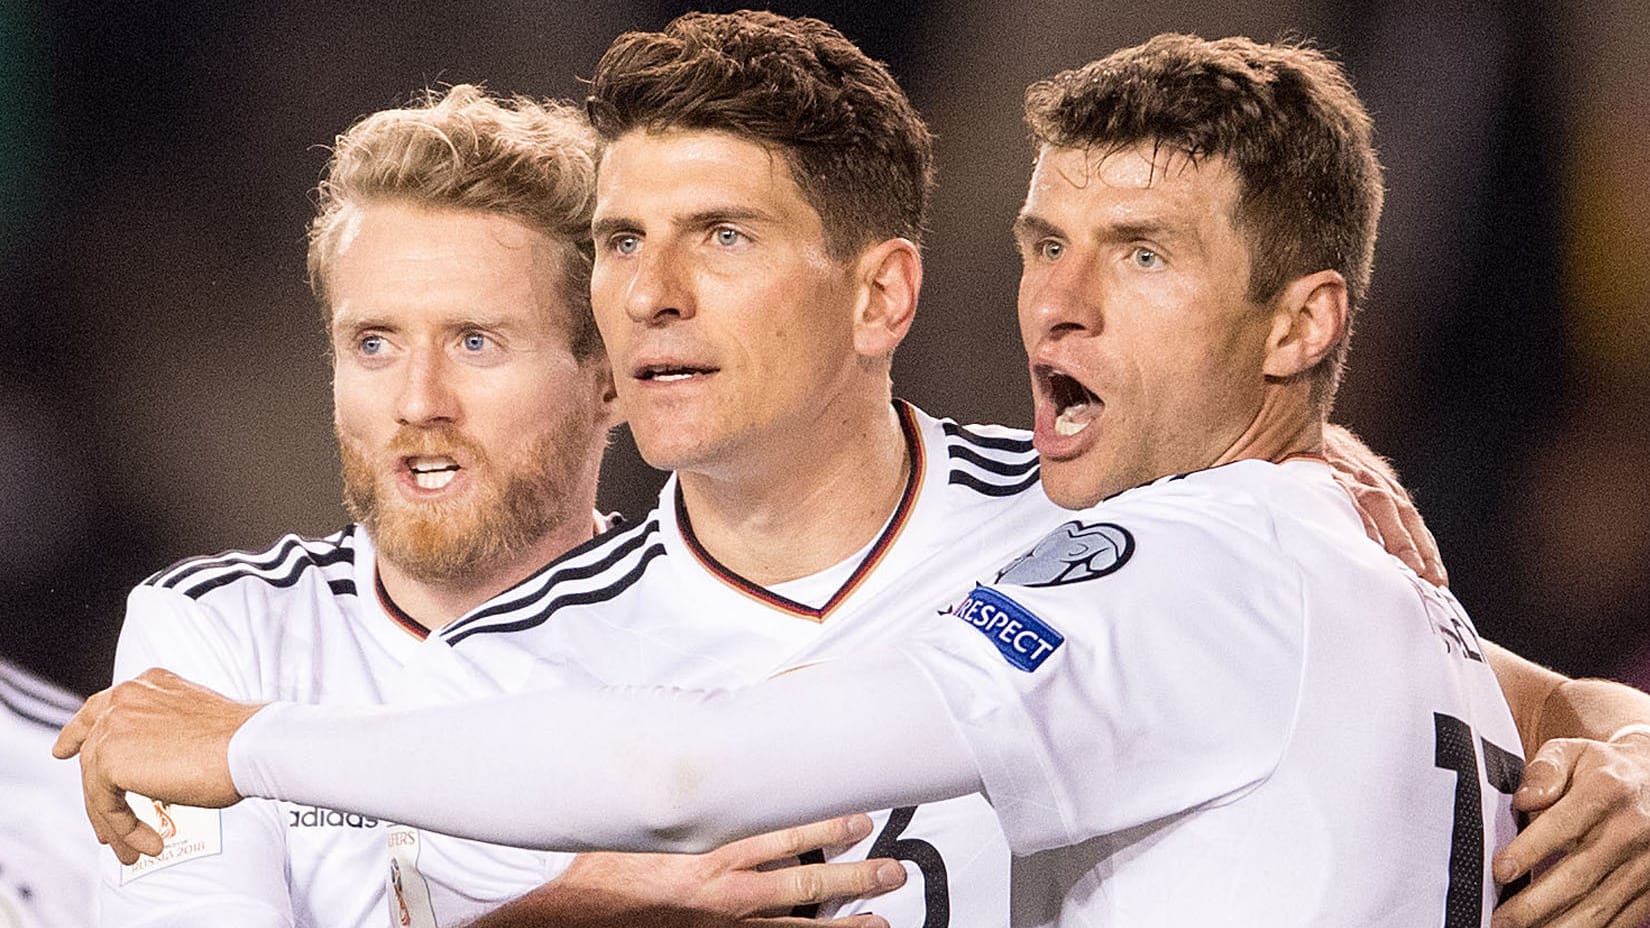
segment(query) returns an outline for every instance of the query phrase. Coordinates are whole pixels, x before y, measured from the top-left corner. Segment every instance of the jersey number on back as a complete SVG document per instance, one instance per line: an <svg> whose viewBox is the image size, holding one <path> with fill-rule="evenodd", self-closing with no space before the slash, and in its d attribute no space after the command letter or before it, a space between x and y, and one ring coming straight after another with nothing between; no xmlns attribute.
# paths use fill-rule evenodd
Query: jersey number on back
<svg viewBox="0 0 1650 928"><path fill-rule="evenodd" d="M1499 792L1509 795L1516 791L1522 778L1524 763L1519 756L1482 739L1476 739L1470 726L1461 719L1435 712L1435 766L1457 772L1447 895L1445 928L1478 928L1482 923L1482 889L1485 835L1478 770L1477 745L1482 746L1486 780ZM1506 895L1516 891L1517 883L1507 886Z"/></svg>
<svg viewBox="0 0 1650 928"><path fill-rule="evenodd" d="M929 842L921 839L900 837L911 821L916 811L916 805L892 809L887 823L867 854L867 859L888 858L913 862L918 868L924 880L925 914L923 928L948 928L950 911L947 871L941 853ZM796 906L790 914L794 917L817 918L819 905ZM801 863L824 863L823 852L814 851L801 856Z"/></svg>

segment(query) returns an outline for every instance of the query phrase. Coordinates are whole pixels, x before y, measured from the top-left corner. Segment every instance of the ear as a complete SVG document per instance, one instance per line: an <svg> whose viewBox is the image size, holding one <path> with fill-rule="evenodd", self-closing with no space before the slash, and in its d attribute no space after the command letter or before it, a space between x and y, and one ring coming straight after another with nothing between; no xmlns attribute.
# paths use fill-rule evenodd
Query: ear
<svg viewBox="0 0 1650 928"><path fill-rule="evenodd" d="M863 357L880 358L890 356L906 335L914 318L922 280L922 264L920 252L915 244L905 238L892 238L865 250L856 263L857 279L860 284L854 319L854 348Z"/></svg>
<svg viewBox="0 0 1650 928"><path fill-rule="evenodd" d="M1270 377L1287 379L1308 371L1332 352L1344 333L1348 314L1347 287L1343 276L1334 270L1324 270L1295 279L1287 284L1274 303L1272 328L1268 336L1263 372Z"/></svg>
<svg viewBox="0 0 1650 928"><path fill-rule="evenodd" d="M616 387L610 362L604 354L600 357L584 362L591 367L590 374L594 379L595 400L597 421L603 424L604 430L609 430L624 423L624 416L620 413Z"/></svg>

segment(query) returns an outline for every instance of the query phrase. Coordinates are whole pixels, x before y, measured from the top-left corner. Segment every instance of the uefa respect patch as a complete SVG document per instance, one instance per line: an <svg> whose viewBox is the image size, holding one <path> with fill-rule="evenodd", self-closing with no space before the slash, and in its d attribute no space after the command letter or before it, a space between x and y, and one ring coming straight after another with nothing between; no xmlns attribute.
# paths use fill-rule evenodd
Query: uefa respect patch
<svg viewBox="0 0 1650 928"><path fill-rule="evenodd" d="M1000 592L977 584L972 592L950 610L952 615L970 625L987 637L1011 665L1023 671L1034 672L1063 644L1063 636L1020 604Z"/></svg>

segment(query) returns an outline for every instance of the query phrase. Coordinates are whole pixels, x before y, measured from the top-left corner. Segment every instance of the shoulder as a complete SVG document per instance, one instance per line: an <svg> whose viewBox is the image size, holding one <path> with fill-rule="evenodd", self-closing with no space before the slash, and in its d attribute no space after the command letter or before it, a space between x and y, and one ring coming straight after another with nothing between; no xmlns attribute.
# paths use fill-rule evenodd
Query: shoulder
<svg viewBox="0 0 1650 928"><path fill-rule="evenodd" d="M656 511L637 524L616 526L558 557L525 580L442 629L439 636L451 646L475 635L520 632L540 626L563 608L611 602L642 582L655 562L668 553L660 535L660 519Z"/></svg>
<svg viewBox="0 0 1650 928"><path fill-rule="evenodd" d="M62 727L82 704L81 697L7 661L0 660L0 709L29 725L53 731Z"/></svg>
<svg viewBox="0 0 1650 928"><path fill-rule="evenodd" d="M357 527L353 525L320 539L288 534L266 549L259 551L230 551L182 560L146 579L139 588L169 590L196 601L218 589L244 581L272 590L291 588L305 582L324 583L335 594L355 594L354 566L359 543Z"/></svg>
<svg viewBox="0 0 1650 928"><path fill-rule="evenodd" d="M1046 550L1064 546L1099 546L1113 553L1122 562L1130 562L1136 555L1172 570L1186 565L1186 558L1206 555L1267 558L1277 542L1274 520L1279 510L1280 479L1287 482L1276 465L1258 461L1244 461L1196 472L1169 476L1115 495L1087 509L1072 511L1066 521L1039 541L1039 548Z"/></svg>
<svg viewBox="0 0 1650 928"><path fill-rule="evenodd" d="M1301 574L1294 553L1277 524L1281 497L1294 492L1277 466L1262 462L1242 462L1208 470L1165 478L1120 494L1084 510L1070 512L1016 556L979 580L981 584L1046 617L1105 614L1129 623L1177 621L1205 624L1215 615L1234 610L1282 627L1299 625Z"/></svg>
<svg viewBox="0 0 1650 928"><path fill-rule="evenodd" d="M947 418L931 421L939 439L932 444L937 456L942 456L948 485L986 498L1007 498L1040 491L1040 473L1037 454L1030 432L997 425L964 425Z"/></svg>

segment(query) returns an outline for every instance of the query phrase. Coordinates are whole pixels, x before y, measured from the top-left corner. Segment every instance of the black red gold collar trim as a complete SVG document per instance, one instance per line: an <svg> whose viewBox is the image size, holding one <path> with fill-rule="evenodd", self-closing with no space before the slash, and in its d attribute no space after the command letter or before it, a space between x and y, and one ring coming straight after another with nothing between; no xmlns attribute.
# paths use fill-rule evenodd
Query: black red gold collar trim
<svg viewBox="0 0 1650 928"><path fill-rule="evenodd" d="M415 620L396 604L383 584L379 570L374 566L374 584L378 601L388 615L405 631L422 641L429 636L429 630Z"/></svg>
<svg viewBox="0 0 1650 928"><path fill-rule="evenodd" d="M822 606L815 608L777 594L741 576L720 563L701 545L694 534L679 482L675 494L675 513L680 532L687 548L709 573L739 592L775 609L816 622L822 622L874 572L908 522L920 492L926 467L925 452L914 410L906 403L896 400L894 404L910 463L906 484L894 513L878 538L850 576Z"/></svg>

